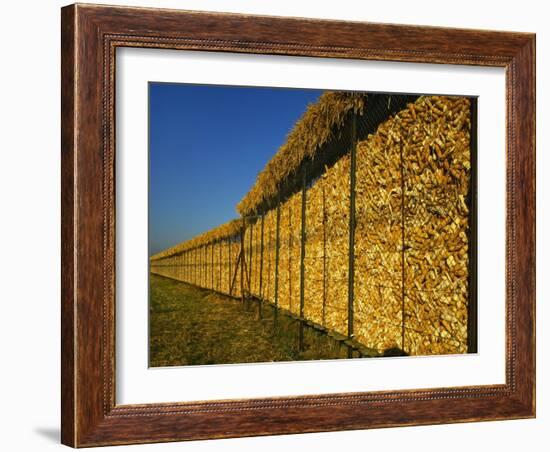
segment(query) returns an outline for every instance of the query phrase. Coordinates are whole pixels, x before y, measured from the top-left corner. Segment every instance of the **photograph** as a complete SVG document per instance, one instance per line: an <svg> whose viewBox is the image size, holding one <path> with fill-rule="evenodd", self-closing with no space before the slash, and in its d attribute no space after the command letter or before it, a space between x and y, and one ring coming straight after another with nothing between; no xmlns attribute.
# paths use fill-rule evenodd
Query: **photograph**
<svg viewBox="0 0 550 452"><path fill-rule="evenodd" d="M51 12L47 22L44 7L32 17L52 29L32 41L37 50L22 67L22 89L6 90L18 103L11 116L24 119L7 154L24 160L25 172L6 166L16 180L7 194L29 193L27 201L14 198L20 212L5 223L21 230L22 240L9 240L21 262L5 259L21 278L9 307L23 308L21 287L36 287L37 313L30 325L45 341L12 328L11 336L24 340L6 361L21 366L49 406L36 414L37 451L56 434L62 444L75 448L187 441L189 447L229 446L241 450L302 449L316 440L322 450L352 448L364 439L386 449L389 441L408 449L448 443L450 428L456 431L450 448L469 450L491 437L499 450L510 451L541 438L540 399L540 314L537 308L537 230L547 230L538 226L537 199L536 144L544 119L536 117L538 74L546 24L533 8L498 8L480 3L454 11L398 0L398 4L332 5L330 10L288 2L271 7L144 4L117 6L75 3ZM60 310L42 302L44 268L51 268L52 257L41 262L20 247L36 242L54 249L61 261L49 284L59 291ZM48 133L60 142L60 164L53 165L62 187L52 207L36 200L54 186L45 163ZM61 114L40 114L30 122L28 105L20 99L29 89L41 91L35 102L38 111L52 99ZM60 58L49 85L36 69L43 60L56 63L41 46L47 42ZM57 211L61 234L51 241L45 235L46 213ZM12 412L28 412L26 400L14 391ZM13 445L32 436L24 424L13 433ZM22 144L38 151L34 160L19 150ZM29 255L38 280L29 286ZM45 332L52 325L60 330L60 338ZM36 369L47 379L36 384ZM28 54L13 44L15 55ZM43 350L55 346L54 356Z"/></svg>
<svg viewBox="0 0 550 452"><path fill-rule="evenodd" d="M151 81L148 85L149 195L148 203L149 297L149 367L155 367L464 354L477 352L476 241L476 188L477 98L470 96L320 90L316 89L163 83Z"/></svg>

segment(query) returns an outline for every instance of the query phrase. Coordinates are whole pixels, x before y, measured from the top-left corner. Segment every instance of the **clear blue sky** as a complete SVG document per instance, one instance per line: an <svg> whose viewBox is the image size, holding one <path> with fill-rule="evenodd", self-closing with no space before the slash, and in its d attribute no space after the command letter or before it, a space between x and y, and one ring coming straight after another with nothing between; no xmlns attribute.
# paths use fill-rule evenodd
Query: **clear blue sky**
<svg viewBox="0 0 550 452"><path fill-rule="evenodd" d="M263 88L149 83L149 254L151 255L238 216L235 207L253 184L257 175L285 140L297 119L303 114L308 104L317 100L323 91L279 88Z"/></svg>

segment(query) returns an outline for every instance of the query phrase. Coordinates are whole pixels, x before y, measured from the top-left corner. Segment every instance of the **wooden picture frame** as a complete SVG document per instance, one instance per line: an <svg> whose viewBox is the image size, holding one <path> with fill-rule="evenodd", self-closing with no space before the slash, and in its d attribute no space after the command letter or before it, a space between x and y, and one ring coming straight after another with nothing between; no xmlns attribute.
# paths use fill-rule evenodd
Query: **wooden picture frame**
<svg viewBox="0 0 550 452"><path fill-rule="evenodd" d="M62 443L75 447L357 429L381 427L524 418L535 417L535 34L272 17L76 4L62 8L62 381ZM117 47L141 47L246 53L503 67L506 73L506 383L499 385L335 394L201 402L180 402L140 405L115 405L115 126L114 121L115 51Z"/></svg>

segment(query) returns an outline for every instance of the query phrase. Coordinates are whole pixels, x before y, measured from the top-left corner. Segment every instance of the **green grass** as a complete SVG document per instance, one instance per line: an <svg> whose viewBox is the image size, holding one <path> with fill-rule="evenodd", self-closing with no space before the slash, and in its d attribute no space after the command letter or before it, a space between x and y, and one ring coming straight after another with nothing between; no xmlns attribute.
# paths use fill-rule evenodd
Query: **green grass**
<svg viewBox="0 0 550 452"><path fill-rule="evenodd" d="M280 312L274 322L274 309L263 302L262 306L262 317L258 316L258 302L251 302L248 308L238 300L167 278L150 274L150 367L171 366L282 361L347 358L347 348L325 334L304 326L304 351L299 351L299 322Z"/></svg>

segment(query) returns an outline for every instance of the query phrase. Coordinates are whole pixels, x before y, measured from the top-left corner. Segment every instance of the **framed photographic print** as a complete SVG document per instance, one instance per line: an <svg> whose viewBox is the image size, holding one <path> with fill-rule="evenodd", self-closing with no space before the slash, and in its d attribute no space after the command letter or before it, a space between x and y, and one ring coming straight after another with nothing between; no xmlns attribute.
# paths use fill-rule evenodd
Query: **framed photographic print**
<svg viewBox="0 0 550 452"><path fill-rule="evenodd" d="M62 9L62 443L76 447L522 418L535 416L535 38L532 34L75 4Z"/></svg>

